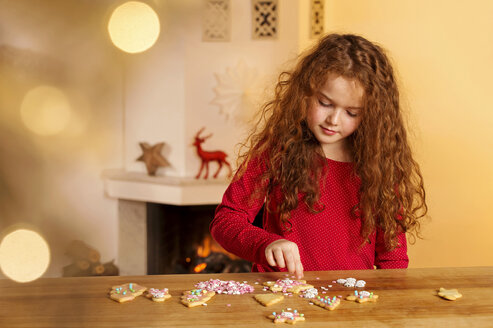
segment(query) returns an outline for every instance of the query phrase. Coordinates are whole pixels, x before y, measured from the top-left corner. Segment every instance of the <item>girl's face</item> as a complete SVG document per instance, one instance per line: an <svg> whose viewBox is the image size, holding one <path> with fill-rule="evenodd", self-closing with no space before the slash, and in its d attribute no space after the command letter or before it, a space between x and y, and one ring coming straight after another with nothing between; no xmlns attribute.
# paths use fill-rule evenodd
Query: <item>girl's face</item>
<svg viewBox="0 0 493 328"><path fill-rule="evenodd" d="M350 79L337 75L329 74L327 80L317 92L312 96L311 103L307 115L307 125L321 145L326 157L336 160L344 161L348 161L352 160L348 151L346 138L352 134L358 127L361 121L361 112L363 109L363 98L364 90L358 81L354 79Z"/></svg>

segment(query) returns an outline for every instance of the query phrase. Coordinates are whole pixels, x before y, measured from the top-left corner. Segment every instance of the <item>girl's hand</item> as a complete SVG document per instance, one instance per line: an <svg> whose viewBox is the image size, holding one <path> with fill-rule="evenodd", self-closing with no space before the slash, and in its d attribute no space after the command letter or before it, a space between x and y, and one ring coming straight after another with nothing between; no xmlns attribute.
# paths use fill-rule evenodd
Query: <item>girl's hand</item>
<svg viewBox="0 0 493 328"><path fill-rule="evenodd" d="M265 252L266 257L267 261L270 266L277 266L281 268L287 267L287 268L290 273L294 273L297 279L301 279L303 276L303 267L300 259L299 250L297 244L293 242L289 241L285 239L281 239L273 242L266 247Z"/></svg>

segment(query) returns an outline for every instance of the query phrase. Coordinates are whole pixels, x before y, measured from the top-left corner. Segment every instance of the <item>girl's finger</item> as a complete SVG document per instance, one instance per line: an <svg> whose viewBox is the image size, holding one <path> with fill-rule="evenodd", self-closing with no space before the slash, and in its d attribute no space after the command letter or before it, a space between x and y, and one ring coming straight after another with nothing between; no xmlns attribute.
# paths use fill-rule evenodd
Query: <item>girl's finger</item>
<svg viewBox="0 0 493 328"><path fill-rule="evenodd" d="M273 254L271 250L267 250L266 253L266 259L269 265L272 266L276 266L276 262L275 262Z"/></svg>
<svg viewBox="0 0 493 328"><path fill-rule="evenodd" d="M299 250L297 247L293 250L294 263L295 269L293 270L297 279L301 279L303 276L303 268L300 257Z"/></svg>
<svg viewBox="0 0 493 328"><path fill-rule="evenodd" d="M278 267L283 268L285 267L285 264L284 257L282 249L278 248L274 249L274 256Z"/></svg>
<svg viewBox="0 0 493 328"><path fill-rule="evenodd" d="M296 264L295 275L297 279L299 279L303 278L303 267L301 263L302 262L297 262Z"/></svg>
<svg viewBox="0 0 493 328"><path fill-rule="evenodd" d="M292 251L288 251L284 253L284 257L287 268L290 273L294 273L295 271L295 261L293 256Z"/></svg>

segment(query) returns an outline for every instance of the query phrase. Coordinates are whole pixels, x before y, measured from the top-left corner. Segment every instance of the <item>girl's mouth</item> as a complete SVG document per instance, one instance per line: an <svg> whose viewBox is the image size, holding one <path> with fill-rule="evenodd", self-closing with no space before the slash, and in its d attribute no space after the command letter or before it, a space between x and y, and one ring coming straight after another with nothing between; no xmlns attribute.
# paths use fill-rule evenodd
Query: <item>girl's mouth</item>
<svg viewBox="0 0 493 328"><path fill-rule="evenodd" d="M324 134L332 136L333 135L337 133L336 131L322 127L321 127Z"/></svg>

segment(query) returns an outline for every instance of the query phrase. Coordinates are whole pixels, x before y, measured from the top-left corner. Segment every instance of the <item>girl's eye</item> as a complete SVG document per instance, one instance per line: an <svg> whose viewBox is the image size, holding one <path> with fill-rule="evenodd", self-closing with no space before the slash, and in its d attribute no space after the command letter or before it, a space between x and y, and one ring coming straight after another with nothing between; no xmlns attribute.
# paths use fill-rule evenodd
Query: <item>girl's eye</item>
<svg viewBox="0 0 493 328"><path fill-rule="evenodd" d="M358 115L350 111L346 111L349 116L351 117L355 117Z"/></svg>
<svg viewBox="0 0 493 328"><path fill-rule="evenodd" d="M333 105L330 103L326 103L321 100L319 100L319 104L324 107L328 107Z"/></svg>

